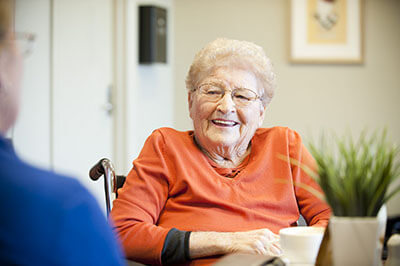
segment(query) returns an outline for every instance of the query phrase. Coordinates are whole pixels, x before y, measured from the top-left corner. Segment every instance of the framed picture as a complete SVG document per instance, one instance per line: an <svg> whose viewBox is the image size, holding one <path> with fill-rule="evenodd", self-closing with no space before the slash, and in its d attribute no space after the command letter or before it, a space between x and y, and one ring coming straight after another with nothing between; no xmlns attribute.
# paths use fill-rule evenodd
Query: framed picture
<svg viewBox="0 0 400 266"><path fill-rule="evenodd" d="M291 0L290 45L290 61L294 63L363 63L363 41L362 4L363 0Z"/></svg>

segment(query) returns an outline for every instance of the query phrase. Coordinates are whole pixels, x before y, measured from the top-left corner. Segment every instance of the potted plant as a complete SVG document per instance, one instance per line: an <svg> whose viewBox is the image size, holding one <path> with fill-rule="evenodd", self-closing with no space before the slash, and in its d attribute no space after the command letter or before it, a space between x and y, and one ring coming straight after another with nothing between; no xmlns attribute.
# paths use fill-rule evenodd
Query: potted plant
<svg viewBox="0 0 400 266"><path fill-rule="evenodd" d="M297 164L317 181L324 192L325 199L332 209L333 215L329 223L329 227L332 251L332 257L334 265L380 265L383 237L386 224L386 214L385 203L400 190L400 185L389 192L389 187L400 175L399 149L387 141L386 129L369 135L364 131L356 142L349 134L342 137L334 137L330 139L323 137L318 145L310 143L310 151L315 159L318 168L316 172L298 162L292 161L293 164Z"/></svg>

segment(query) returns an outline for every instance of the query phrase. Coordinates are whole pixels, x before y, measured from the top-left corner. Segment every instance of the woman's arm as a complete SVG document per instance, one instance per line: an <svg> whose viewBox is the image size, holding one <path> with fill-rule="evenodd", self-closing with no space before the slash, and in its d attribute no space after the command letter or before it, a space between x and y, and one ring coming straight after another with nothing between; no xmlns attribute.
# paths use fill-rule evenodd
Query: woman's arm
<svg viewBox="0 0 400 266"><path fill-rule="evenodd" d="M189 245L189 250L190 258L192 259L209 256L236 253L259 254L277 256L281 254L281 251L279 243L279 236L273 233L268 229L259 229L245 232L192 232L190 236Z"/></svg>
<svg viewBox="0 0 400 266"><path fill-rule="evenodd" d="M165 143L160 133L156 130L147 140L138 158L134 161L134 165L127 177L124 185L119 191L118 197L113 203L113 207L111 214L114 224L125 252L126 257L145 264L162 264L161 258L164 242L171 228L164 228L156 224L168 198L169 188L169 182L168 178L171 174L166 162L166 158L163 153Z"/></svg>
<svg viewBox="0 0 400 266"><path fill-rule="evenodd" d="M297 165L292 165L292 175L295 188L296 197L301 213L309 226L318 226L327 227L331 212L329 205L319 196L324 194L316 181L306 173ZM296 159L299 163L308 167L316 171L317 167L315 161L312 156L303 144L299 135L294 131L289 131L289 141L290 145L289 150L289 154L290 158ZM306 186L299 186L295 184L300 184ZM306 187L311 188L311 190L304 188ZM320 193L318 196L315 191Z"/></svg>

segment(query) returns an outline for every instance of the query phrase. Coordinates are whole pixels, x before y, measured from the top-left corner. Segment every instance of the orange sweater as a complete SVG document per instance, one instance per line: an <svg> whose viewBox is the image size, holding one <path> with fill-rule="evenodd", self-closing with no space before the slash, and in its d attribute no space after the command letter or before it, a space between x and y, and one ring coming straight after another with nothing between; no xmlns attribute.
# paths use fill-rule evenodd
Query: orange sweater
<svg viewBox="0 0 400 266"><path fill-rule="evenodd" d="M277 234L281 228L295 226L301 212L309 225L326 226L330 215L330 208L314 195L306 190L294 185L295 182L306 184L320 190L319 186L298 167L292 166L287 162L278 158L278 154L293 158L304 164L314 166L313 159L301 142L300 136L293 130L281 127L257 129L251 143L251 152L246 164L234 178L228 178L220 175L210 163L207 156L199 150L193 139L193 131L182 132L167 128L156 129L147 140L139 156L133 163L133 168L127 177L125 185L119 192L119 197L114 202L112 216L128 258L151 264L161 264L161 253L166 235L171 228L187 231L208 231L231 232L267 228ZM192 261L193 265L212 261L208 258Z"/></svg>

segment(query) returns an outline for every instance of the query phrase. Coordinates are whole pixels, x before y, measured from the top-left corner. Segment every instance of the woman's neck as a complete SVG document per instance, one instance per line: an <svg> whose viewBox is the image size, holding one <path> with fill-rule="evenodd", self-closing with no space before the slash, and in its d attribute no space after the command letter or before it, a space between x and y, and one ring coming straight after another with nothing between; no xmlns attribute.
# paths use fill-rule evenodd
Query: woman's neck
<svg viewBox="0 0 400 266"><path fill-rule="evenodd" d="M238 167L249 154L251 150L251 146L250 144L231 147L226 146L222 146L204 147L197 141L195 135L194 140L197 145L204 154L219 166L222 168L233 168Z"/></svg>

